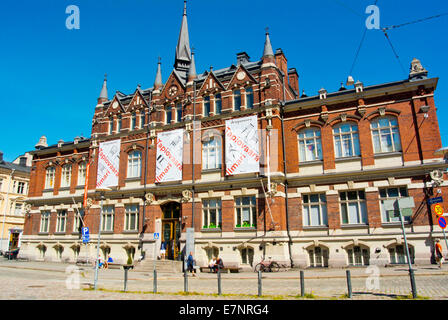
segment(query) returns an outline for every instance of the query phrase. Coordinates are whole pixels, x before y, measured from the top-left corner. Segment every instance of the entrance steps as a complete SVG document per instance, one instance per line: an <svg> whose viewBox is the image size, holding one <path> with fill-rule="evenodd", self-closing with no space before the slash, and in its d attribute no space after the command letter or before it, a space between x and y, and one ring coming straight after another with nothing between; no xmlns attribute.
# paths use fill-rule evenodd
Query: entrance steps
<svg viewBox="0 0 448 320"><path fill-rule="evenodd" d="M168 273L182 273L182 266L183 262L181 261L169 260L156 260L156 268L157 272ZM134 268L135 271L144 272L153 272L154 268L154 260L149 259L145 259L138 263Z"/></svg>

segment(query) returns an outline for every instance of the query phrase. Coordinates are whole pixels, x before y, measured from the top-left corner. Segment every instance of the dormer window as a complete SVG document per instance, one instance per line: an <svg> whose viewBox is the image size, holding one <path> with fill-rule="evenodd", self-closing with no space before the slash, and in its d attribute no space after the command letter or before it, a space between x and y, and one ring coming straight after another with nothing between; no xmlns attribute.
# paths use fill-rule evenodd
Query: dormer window
<svg viewBox="0 0 448 320"><path fill-rule="evenodd" d="M204 97L203 109L203 113L204 117L208 117L210 114L210 96L205 96L207 97Z"/></svg>
<svg viewBox="0 0 448 320"><path fill-rule="evenodd" d="M233 91L234 101L234 110L236 111L240 111L241 109L241 94L240 90L235 90Z"/></svg>

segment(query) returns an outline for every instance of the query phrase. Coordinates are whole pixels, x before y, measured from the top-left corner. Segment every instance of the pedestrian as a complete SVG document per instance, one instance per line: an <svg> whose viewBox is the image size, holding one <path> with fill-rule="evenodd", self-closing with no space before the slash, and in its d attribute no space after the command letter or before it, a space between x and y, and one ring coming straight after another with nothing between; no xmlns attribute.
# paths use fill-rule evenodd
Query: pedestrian
<svg viewBox="0 0 448 320"><path fill-rule="evenodd" d="M214 270L214 269L216 262L216 257L215 259L214 255L210 261L209 266L210 272L213 272Z"/></svg>
<svg viewBox="0 0 448 320"><path fill-rule="evenodd" d="M436 260L439 264L439 268L442 268L443 260L444 262L442 247L440 243L440 239L438 239L437 238L435 247L436 251Z"/></svg>
<svg viewBox="0 0 448 320"><path fill-rule="evenodd" d="M165 259L166 249L166 242L164 241L162 241L160 253L161 253L161 259L163 260Z"/></svg>
<svg viewBox="0 0 448 320"><path fill-rule="evenodd" d="M193 276L195 276L194 271L194 259L191 251L187 259L187 268L190 273L192 273Z"/></svg>

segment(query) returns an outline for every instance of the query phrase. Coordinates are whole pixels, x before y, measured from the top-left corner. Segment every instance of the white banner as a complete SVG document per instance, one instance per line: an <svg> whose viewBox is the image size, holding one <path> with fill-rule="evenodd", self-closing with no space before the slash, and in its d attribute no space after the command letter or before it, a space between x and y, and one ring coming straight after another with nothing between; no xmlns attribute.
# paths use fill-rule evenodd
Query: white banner
<svg viewBox="0 0 448 320"><path fill-rule="evenodd" d="M226 137L225 141L226 165L226 174L231 175L255 172L259 172L260 168L260 160L259 143L257 121L257 115L253 116L226 120L226 126L225 133Z"/></svg>
<svg viewBox="0 0 448 320"><path fill-rule="evenodd" d="M97 181L96 188L109 187L118 186L119 166L120 148L121 141L120 139L114 140L100 143L99 148L98 158Z"/></svg>
<svg viewBox="0 0 448 320"><path fill-rule="evenodd" d="M157 146L156 169L156 182L161 183L159 182L175 181L182 180L182 169L183 147L183 129L173 130L174 131L162 132L157 134Z"/></svg>

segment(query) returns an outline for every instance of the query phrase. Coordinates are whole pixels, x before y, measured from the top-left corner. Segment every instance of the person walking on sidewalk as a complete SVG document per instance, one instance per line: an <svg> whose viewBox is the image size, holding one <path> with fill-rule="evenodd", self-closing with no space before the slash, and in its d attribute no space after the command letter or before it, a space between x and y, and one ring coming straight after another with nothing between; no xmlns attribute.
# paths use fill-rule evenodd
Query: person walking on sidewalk
<svg viewBox="0 0 448 320"><path fill-rule="evenodd" d="M189 272L192 273L193 276L195 276L194 263L194 259L191 251L187 259L187 267Z"/></svg>
<svg viewBox="0 0 448 320"><path fill-rule="evenodd" d="M442 247L440 243L440 239L438 239L437 238L435 247L436 251L436 260L439 264L439 268L442 268L443 260L444 260L443 255Z"/></svg>

